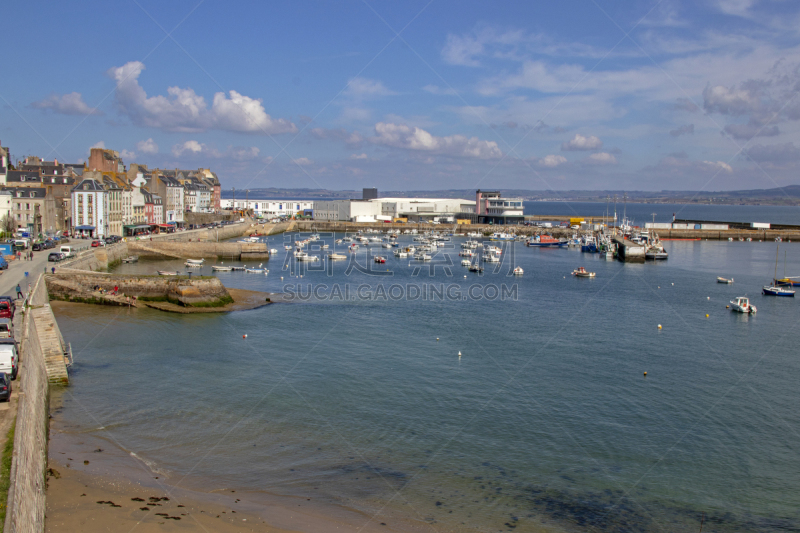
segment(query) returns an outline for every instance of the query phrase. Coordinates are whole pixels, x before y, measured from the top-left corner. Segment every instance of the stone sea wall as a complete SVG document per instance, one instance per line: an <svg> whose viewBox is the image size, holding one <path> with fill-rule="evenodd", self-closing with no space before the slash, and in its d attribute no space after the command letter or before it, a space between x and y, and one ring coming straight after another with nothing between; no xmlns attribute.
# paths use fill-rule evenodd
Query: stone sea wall
<svg viewBox="0 0 800 533"><path fill-rule="evenodd" d="M166 276L140 276L111 274L95 272L61 271L57 269L56 273L45 277L50 298L69 301L86 301L97 286L109 292L118 286L120 293L139 298L172 301L184 306L216 306L232 301L231 296L217 277L188 279Z"/></svg>
<svg viewBox="0 0 800 533"><path fill-rule="evenodd" d="M30 312L26 312L22 323L21 332L17 333L24 366L16 387L19 395L19 404L16 425L7 512L4 531L9 532L43 532L45 524L45 472L47 461L47 448L49 409L49 386L44 357L35 322L31 317ZM42 275L37 282L37 293L43 291ZM44 298L42 293L34 297L34 301Z"/></svg>

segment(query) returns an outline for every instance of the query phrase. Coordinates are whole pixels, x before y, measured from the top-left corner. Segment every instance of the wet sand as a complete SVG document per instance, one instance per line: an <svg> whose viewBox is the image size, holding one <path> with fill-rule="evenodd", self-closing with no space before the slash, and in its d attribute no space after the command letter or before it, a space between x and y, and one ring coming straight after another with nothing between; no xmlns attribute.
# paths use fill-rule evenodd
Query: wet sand
<svg viewBox="0 0 800 533"><path fill-rule="evenodd" d="M213 481L204 481L202 489L177 487L170 483L169 474L150 469L145 461L101 438L65 432L54 419L51 435L47 481L46 532L108 532L117 531L178 532L193 531L285 533L292 532L314 533L345 532L413 532L432 531L429 524L399 516L388 516L387 512L375 515L300 496L286 496L238 490ZM175 476L175 484L183 482Z"/></svg>

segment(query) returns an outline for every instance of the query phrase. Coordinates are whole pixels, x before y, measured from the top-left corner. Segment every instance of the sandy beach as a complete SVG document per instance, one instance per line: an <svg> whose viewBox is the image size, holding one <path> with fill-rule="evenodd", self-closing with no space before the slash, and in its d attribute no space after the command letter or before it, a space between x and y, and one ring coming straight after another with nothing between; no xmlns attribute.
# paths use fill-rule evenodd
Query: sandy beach
<svg viewBox="0 0 800 533"><path fill-rule="evenodd" d="M383 513L377 516L327 503L317 503L311 498L242 491L223 486L207 486L202 490L176 487L160 472L151 470L145 462L132 453L121 449L100 438L63 432L55 420L51 432L47 485L46 532L81 532L94 533L118 531L169 532L197 531L282 533L287 532L319 533L338 532L407 532L430 531L430 525L402 517L390 517Z"/></svg>

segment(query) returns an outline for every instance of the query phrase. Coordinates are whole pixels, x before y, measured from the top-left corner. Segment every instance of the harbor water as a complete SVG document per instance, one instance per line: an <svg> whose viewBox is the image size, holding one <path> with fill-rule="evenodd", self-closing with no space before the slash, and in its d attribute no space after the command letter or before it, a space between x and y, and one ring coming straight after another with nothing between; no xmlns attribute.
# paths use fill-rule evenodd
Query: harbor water
<svg viewBox="0 0 800 533"><path fill-rule="evenodd" d="M703 531L800 531L800 476L797 337L800 314L797 298L769 298L759 293L775 271L776 242L666 242L669 261L631 265L570 249L536 249L508 243L500 263L489 263L481 276L460 265L458 236L429 263L393 257L390 250L372 246L373 254L387 256L386 264L371 263L363 251L333 265L296 262L282 246L291 234L272 237L269 244L281 252L263 265L270 273L222 272L215 274L229 287L291 294L294 301L231 314L179 315L150 310L71 305L57 308L58 324L76 354L71 384L55 419L71 435L104 439L138 455L170 482L193 487L223 486L248 491L315 497L364 511L366 517L391 511L445 531L697 531L704 519ZM800 275L800 243L781 243L779 270ZM117 268L120 273L154 273L156 269L183 269L180 261L142 261ZM746 294L759 309L755 315L737 315L725 307L732 298ZM569 274L581 265L597 276L582 280ZM735 279L732 285L717 284L717 275ZM525 269L522 277L509 274L516 265Z"/></svg>

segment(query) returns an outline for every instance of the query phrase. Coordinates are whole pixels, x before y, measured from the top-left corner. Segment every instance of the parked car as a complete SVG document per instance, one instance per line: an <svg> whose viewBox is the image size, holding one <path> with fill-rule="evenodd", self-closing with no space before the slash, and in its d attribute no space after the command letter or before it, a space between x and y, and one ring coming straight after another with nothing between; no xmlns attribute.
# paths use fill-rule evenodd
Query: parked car
<svg viewBox="0 0 800 533"><path fill-rule="evenodd" d="M65 254L61 252L51 252L48 256L48 261L51 262L58 262L66 258L66 254Z"/></svg>
<svg viewBox="0 0 800 533"><path fill-rule="evenodd" d="M10 296L0 296L0 302L5 301L10 303L13 312L15 312L16 304L14 299Z"/></svg>
<svg viewBox="0 0 800 533"><path fill-rule="evenodd" d="M12 381L17 378L18 368L18 356L17 345L14 338L5 338L0 340L0 372L8 374Z"/></svg>
<svg viewBox="0 0 800 533"><path fill-rule="evenodd" d="M9 265L7 261L1 256L0 257L0 270L3 270L8 269Z"/></svg>
<svg viewBox="0 0 800 533"><path fill-rule="evenodd" d="M105 246L105 242L102 240L93 240L91 244L91 247L98 247Z"/></svg>
<svg viewBox="0 0 800 533"><path fill-rule="evenodd" d="M13 338L13 325L11 320L3 317L0 321L0 338Z"/></svg>
<svg viewBox="0 0 800 533"><path fill-rule="evenodd" d="M9 401L11 396L12 388L12 384L8 374L4 373L0 373L0 400Z"/></svg>
<svg viewBox="0 0 800 533"><path fill-rule="evenodd" d="M13 319L14 315L14 307L6 300L0 300L0 318L4 318Z"/></svg>
<svg viewBox="0 0 800 533"><path fill-rule="evenodd" d="M32 251L40 251L44 249L44 244L45 243L37 242L32 245Z"/></svg>

